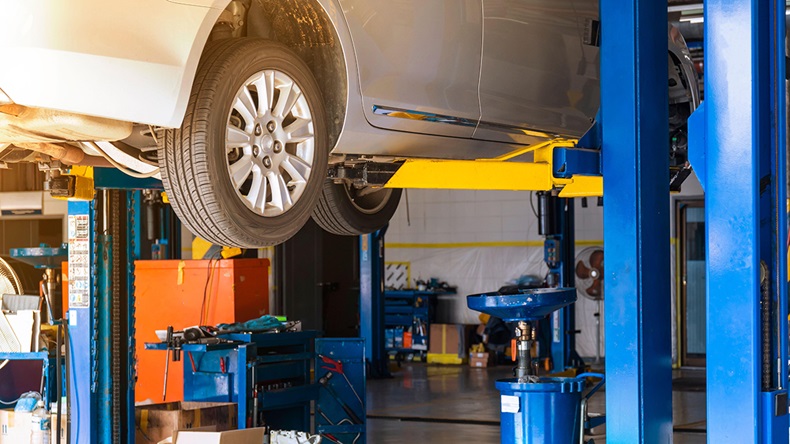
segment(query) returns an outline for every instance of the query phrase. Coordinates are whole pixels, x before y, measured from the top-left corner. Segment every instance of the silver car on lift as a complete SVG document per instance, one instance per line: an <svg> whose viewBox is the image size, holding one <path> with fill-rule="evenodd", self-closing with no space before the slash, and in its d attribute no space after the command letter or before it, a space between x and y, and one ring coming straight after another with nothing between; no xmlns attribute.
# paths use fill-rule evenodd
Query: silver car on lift
<svg viewBox="0 0 790 444"><path fill-rule="evenodd" d="M256 248L281 242L295 234L310 216L329 233L355 235L372 231L386 224L398 205L401 190L382 188L383 178L407 158L474 159L491 158L556 138L579 138L591 127L599 106L598 6L596 1L558 0L149 0L124 1L83 0L63 1L0 2L0 162L36 161L54 177L70 165L111 165L135 176L160 177L179 219L195 234L219 244ZM668 35L668 88L670 100L670 153L675 177L685 172L685 122L699 101L696 76L683 38L671 26Z"/></svg>

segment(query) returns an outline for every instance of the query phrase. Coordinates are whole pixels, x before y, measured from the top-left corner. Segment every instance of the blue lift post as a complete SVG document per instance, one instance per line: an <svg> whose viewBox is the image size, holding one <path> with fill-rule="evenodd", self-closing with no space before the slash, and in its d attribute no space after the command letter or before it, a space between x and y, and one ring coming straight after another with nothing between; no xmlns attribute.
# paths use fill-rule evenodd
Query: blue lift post
<svg viewBox="0 0 790 444"><path fill-rule="evenodd" d="M368 367L367 376L374 378L389 377L388 356L385 350L384 329L384 258L384 235L386 231L386 227L373 233L360 236L360 337L365 339L365 357Z"/></svg>
<svg viewBox="0 0 790 444"><path fill-rule="evenodd" d="M575 281L574 269L575 263L575 211L573 199L561 198L545 193L538 193L539 234L545 236L544 247L544 260L549 270L546 280L548 286L554 288L562 287L567 288L574 287ZM552 313L544 322L548 324L551 338L550 353L554 370L560 372L570 369L583 369L584 363L576 350L575 339L577 333L575 319L575 304L570 304Z"/></svg>
<svg viewBox="0 0 790 444"><path fill-rule="evenodd" d="M785 69L785 0L706 0L705 5L705 103L692 117L690 125L690 158L706 193L707 299L707 435L709 443L788 443L787 360L787 205Z"/></svg>
<svg viewBox="0 0 790 444"><path fill-rule="evenodd" d="M92 427L91 420L97 409L97 398L91 395L95 388L93 341L93 332L96 328L91 314L91 282L94 270L93 263L95 248L93 241L94 226L92 216L93 202L68 202L69 274L69 304L68 319L69 329L70 377L68 383L70 385L69 414L71 442L80 442L93 443L98 442L98 427Z"/></svg>
<svg viewBox="0 0 790 444"><path fill-rule="evenodd" d="M672 441L672 423L670 277L668 153L667 44L667 3L653 0L601 0L602 34L601 43L601 106L603 129L602 163L604 182L604 242L606 250L605 297L607 441L615 443L667 443ZM733 314L732 324L722 325L722 330L737 330L737 315ZM724 420L734 421L729 413ZM735 404L729 404L730 413Z"/></svg>
<svg viewBox="0 0 790 444"><path fill-rule="evenodd" d="M121 225L116 231L123 233L115 240L111 232L99 231L106 223L98 212L100 200L68 202L69 264L69 310L68 314L70 361L70 428L71 442L87 443L134 442L135 431L134 408L134 260L140 258L141 219L140 215L141 189L161 188L161 181L132 179L115 170L96 168L94 178L96 188L101 195L105 189L121 189L130 191L115 196L121 200L113 204L124 209L125 218L116 222ZM117 289L122 297L116 303L125 304L125 319L111 319L112 297ZM111 325L124 325L119 337L113 338ZM114 390L113 385L119 383L126 385ZM109 348L114 341L119 349ZM123 289L117 284L122 281L126 283ZM123 263L113 264L113 257ZM114 255L113 249L121 250Z"/></svg>

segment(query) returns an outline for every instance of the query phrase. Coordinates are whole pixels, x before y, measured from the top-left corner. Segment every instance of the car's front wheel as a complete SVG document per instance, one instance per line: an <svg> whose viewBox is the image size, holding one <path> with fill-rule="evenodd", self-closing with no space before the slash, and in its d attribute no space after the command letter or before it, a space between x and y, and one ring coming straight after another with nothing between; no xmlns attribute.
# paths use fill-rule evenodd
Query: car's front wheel
<svg viewBox="0 0 790 444"><path fill-rule="evenodd" d="M295 54L283 45L259 39L231 39L210 43L201 59L182 128L166 131L159 142L159 157L164 185L174 209L181 220L193 233L220 245L254 248L281 243L295 234L309 218L319 196L326 176L328 153L325 113L319 88L307 65Z"/></svg>

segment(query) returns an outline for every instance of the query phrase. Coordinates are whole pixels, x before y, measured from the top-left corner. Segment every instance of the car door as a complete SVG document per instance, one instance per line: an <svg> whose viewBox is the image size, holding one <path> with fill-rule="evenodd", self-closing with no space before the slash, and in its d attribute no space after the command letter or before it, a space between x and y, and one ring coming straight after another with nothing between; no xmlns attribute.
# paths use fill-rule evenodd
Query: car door
<svg viewBox="0 0 790 444"><path fill-rule="evenodd" d="M369 123L379 128L458 137L471 137L479 119L480 113L478 90L482 47L482 0L340 0L351 34L358 65L358 72L365 115Z"/></svg>
<svg viewBox="0 0 790 444"><path fill-rule="evenodd" d="M557 136L580 137L589 128L598 108L599 100L598 68L599 52L596 46L584 43L585 30L598 15L597 2L580 0L483 0L484 12L484 41L480 93L482 116L474 138L529 144Z"/></svg>

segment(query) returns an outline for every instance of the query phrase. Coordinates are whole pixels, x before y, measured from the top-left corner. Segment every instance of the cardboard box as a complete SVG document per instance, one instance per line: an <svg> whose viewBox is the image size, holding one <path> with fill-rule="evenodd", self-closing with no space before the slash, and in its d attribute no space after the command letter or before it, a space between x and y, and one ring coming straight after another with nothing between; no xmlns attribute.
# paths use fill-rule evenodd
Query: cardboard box
<svg viewBox="0 0 790 444"><path fill-rule="evenodd" d="M187 402L171 402L165 403L144 405L135 407L136 433L136 444L156 444L169 437L173 436L174 432L214 426L216 431L223 431L236 429L237 423L237 405L233 403Z"/></svg>
<svg viewBox="0 0 790 444"><path fill-rule="evenodd" d="M487 352L482 353L470 353L470 358L469 363L470 367L485 368L493 365L492 355Z"/></svg>
<svg viewBox="0 0 790 444"><path fill-rule="evenodd" d="M216 432L216 426L209 426L205 427L197 427L188 430L191 432ZM158 444L174 444L176 438L179 432L180 431L175 431L172 436L166 438L158 442Z"/></svg>
<svg viewBox="0 0 790 444"><path fill-rule="evenodd" d="M50 444L57 444L57 414L52 412L50 419L51 436L50 437ZM61 443L66 444L67 416L62 410L61 415Z"/></svg>
<svg viewBox="0 0 790 444"><path fill-rule="evenodd" d="M430 342L429 353L439 355L443 355L452 354L463 359L467 357L468 342L470 333L475 328L474 324L469 326L461 324L430 324Z"/></svg>
<svg viewBox="0 0 790 444"><path fill-rule="evenodd" d="M41 329L40 311L36 310L20 310L15 313L5 315L20 345L20 352L24 353L35 352L39 352L39 337Z"/></svg>
<svg viewBox="0 0 790 444"><path fill-rule="evenodd" d="M29 443L31 438L31 427L32 413L28 412L14 412L13 409L0 410L0 444L12 444Z"/></svg>
<svg viewBox="0 0 790 444"><path fill-rule="evenodd" d="M222 432L181 431L178 431L174 437L174 444L263 444L265 436L265 428L250 428L250 429L226 431Z"/></svg>

